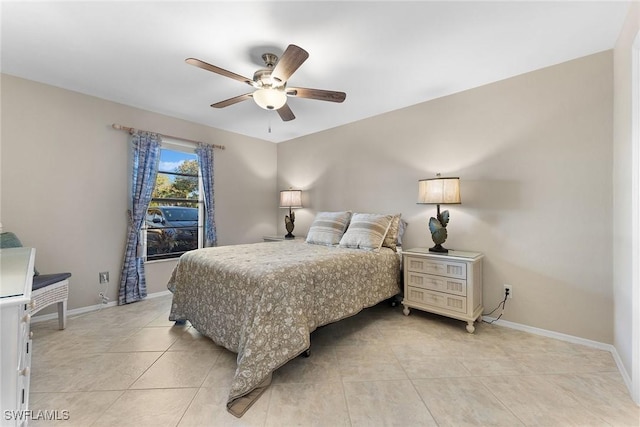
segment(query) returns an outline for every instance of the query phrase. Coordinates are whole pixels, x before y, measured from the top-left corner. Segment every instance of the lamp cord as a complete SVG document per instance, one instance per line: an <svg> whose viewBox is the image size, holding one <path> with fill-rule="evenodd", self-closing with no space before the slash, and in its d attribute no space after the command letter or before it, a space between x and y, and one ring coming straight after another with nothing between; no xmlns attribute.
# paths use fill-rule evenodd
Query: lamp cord
<svg viewBox="0 0 640 427"><path fill-rule="evenodd" d="M501 310L500 315L496 318L490 321L487 321L483 320L484 323L492 324L501 318L504 312L506 304L507 298L508 300L508 295L505 294L504 299L500 302L496 308L494 308L491 312L484 314L483 312L483 317L488 316L492 314L497 310L501 308Z"/></svg>

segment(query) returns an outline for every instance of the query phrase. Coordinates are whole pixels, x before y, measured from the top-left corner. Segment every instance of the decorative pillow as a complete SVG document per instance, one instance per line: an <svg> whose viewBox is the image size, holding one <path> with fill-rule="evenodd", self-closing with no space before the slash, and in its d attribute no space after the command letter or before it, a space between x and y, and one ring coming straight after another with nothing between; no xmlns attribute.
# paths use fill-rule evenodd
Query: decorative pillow
<svg viewBox="0 0 640 427"><path fill-rule="evenodd" d="M10 232L2 232L0 235L0 249L7 248L17 248L23 246L19 239L14 233ZM38 270L34 268L34 274L35 276L39 275Z"/></svg>
<svg viewBox="0 0 640 427"><path fill-rule="evenodd" d="M398 245L402 246L403 243L402 240L408 224L404 219L400 218L399 225L397 244Z"/></svg>
<svg viewBox="0 0 640 427"><path fill-rule="evenodd" d="M15 248L23 246L19 239L14 233L10 232L4 232L0 234L0 248Z"/></svg>
<svg viewBox="0 0 640 427"><path fill-rule="evenodd" d="M398 242L400 222L401 218L401 214L397 214L393 216L393 217L387 233L381 246L392 248L390 249L396 250Z"/></svg>
<svg viewBox="0 0 640 427"><path fill-rule="evenodd" d="M351 217L351 211L345 211L343 212L318 212L316 215L307 235L306 242L311 244L332 245L338 244L349 224Z"/></svg>
<svg viewBox="0 0 640 427"><path fill-rule="evenodd" d="M348 228L340 241L340 247L355 248L374 250L379 250L393 219L392 215L369 214L359 213L354 213Z"/></svg>

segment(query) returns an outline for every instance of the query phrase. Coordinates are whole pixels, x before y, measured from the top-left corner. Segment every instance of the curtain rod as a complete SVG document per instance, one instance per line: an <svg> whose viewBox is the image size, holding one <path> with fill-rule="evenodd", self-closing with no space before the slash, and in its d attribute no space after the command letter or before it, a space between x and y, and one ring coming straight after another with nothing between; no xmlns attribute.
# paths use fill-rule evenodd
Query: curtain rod
<svg viewBox="0 0 640 427"><path fill-rule="evenodd" d="M117 130L121 130L126 131L132 134L138 131L153 133L167 138L184 141L194 143L202 143L202 142L185 138L168 135L155 132L152 132L133 128L113 123L112 127ZM227 148L223 145L209 144L215 148L222 149L220 150L224 150Z"/></svg>

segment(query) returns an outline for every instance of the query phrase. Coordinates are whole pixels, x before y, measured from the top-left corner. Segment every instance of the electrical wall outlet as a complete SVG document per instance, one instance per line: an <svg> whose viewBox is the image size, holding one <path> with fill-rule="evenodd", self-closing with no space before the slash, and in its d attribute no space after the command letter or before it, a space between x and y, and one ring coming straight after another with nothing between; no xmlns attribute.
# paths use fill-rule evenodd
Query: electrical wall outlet
<svg viewBox="0 0 640 427"><path fill-rule="evenodd" d="M508 284L504 284L504 296L505 296L510 299L513 298L513 293L512 286Z"/></svg>
<svg viewBox="0 0 640 427"><path fill-rule="evenodd" d="M100 272L99 275L99 282L100 284L104 284L109 283L109 272Z"/></svg>

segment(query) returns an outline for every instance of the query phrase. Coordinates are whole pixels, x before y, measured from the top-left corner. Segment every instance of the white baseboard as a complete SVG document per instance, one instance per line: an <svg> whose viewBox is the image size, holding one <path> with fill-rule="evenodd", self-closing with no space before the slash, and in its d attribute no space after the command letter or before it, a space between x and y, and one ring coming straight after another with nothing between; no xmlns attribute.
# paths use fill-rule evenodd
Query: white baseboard
<svg viewBox="0 0 640 427"><path fill-rule="evenodd" d="M599 342L578 337L553 331L546 330L530 326L504 320L500 320L487 316L483 316L483 320L497 325L530 333L560 340L576 344L579 344L598 349L610 352L625 383L629 392L632 393L632 381L630 375L626 370L616 349L613 345Z"/></svg>
<svg viewBox="0 0 640 427"><path fill-rule="evenodd" d="M104 308L113 307L117 306L117 301L111 301L105 304L99 304L67 310L67 317L71 317L83 314L94 311L100 310ZM52 313L34 316L31 320L32 323L42 322L58 318L57 310L56 312ZM164 296L171 295L171 291L167 290L159 292L152 293L147 295L146 299L151 299Z"/></svg>
<svg viewBox="0 0 640 427"><path fill-rule="evenodd" d="M146 299L151 299L165 296L172 295L172 293L171 291L167 289L167 290L150 294L147 295Z"/></svg>

